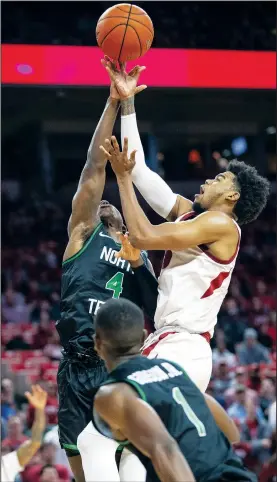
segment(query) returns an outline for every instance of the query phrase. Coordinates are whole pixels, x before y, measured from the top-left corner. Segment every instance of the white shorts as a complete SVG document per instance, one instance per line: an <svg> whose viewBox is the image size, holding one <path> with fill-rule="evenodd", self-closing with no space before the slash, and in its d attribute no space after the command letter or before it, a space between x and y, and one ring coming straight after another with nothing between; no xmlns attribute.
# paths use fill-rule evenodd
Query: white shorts
<svg viewBox="0 0 277 482"><path fill-rule="evenodd" d="M169 334L165 332L156 335L155 333L147 339L143 348L142 353L149 358L163 358L176 363L182 367L193 381L203 393L206 391L211 377L212 369L212 352L209 342L201 334L192 334L186 331L174 333L170 329Z"/></svg>

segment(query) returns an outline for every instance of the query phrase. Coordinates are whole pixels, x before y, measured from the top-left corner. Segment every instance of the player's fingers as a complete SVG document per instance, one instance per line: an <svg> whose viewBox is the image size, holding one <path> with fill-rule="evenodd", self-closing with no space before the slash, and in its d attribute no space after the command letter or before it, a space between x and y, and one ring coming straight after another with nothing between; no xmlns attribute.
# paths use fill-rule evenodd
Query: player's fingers
<svg viewBox="0 0 277 482"><path fill-rule="evenodd" d="M119 61L120 70L122 73L126 73L126 62L123 62Z"/></svg>
<svg viewBox="0 0 277 482"><path fill-rule="evenodd" d="M137 73L139 66L135 66L128 74L128 76L134 77Z"/></svg>
<svg viewBox="0 0 277 482"><path fill-rule="evenodd" d="M135 78L137 81L140 75L146 68L145 66L137 66L136 70L135 71L132 76L134 78Z"/></svg>
<svg viewBox="0 0 277 482"><path fill-rule="evenodd" d="M119 146L117 140L115 136L112 136L111 138L111 142L113 147L116 154L119 154L120 152Z"/></svg>
<svg viewBox="0 0 277 482"><path fill-rule="evenodd" d="M115 80L115 73L112 67L110 62L106 62L105 60L101 59L101 62L103 66L106 70L108 73L111 80Z"/></svg>
<svg viewBox="0 0 277 482"><path fill-rule="evenodd" d="M131 162L135 164L135 158L137 150L133 150L130 155L130 158Z"/></svg>
<svg viewBox="0 0 277 482"><path fill-rule="evenodd" d="M124 155L127 155L128 151L128 138L126 137L124 137L123 147L123 151L122 151Z"/></svg>
<svg viewBox="0 0 277 482"><path fill-rule="evenodd" d="M100 147L99 147L102 152L103 152L107 159L111 160L112 158L111 154L107 152L105 148L101 145Z"/></svg>
<svg viewBox="0 0 277 482"><path fill-rule="evenodd" d="M30 392L26 392L24 394L25 396L28 400L29 402L32 397L31 393Z"/></svg>
<svg viewBox="0 0 277 482"><path fill-rule="evenodd" d="M135 91L135 95L141 92L146 89L147 89L147 85L143 85L136 87Z"/></svg>

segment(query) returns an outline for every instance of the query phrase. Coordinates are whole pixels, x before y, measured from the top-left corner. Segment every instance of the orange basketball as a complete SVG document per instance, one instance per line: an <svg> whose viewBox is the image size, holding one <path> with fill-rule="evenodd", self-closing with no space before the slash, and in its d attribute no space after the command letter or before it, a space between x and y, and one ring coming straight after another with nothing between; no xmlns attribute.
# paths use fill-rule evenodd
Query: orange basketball
<svg viewBox="0 0 277 482"><path fill-rule="evenodd" d="M107 56L114 60L123 62L136 59L144 55L148 50L152 43L154 35L153 25L151 19L143 9L137 6L126 3L122 3L114 6L106 10L99 19L96 28L96 34L97 42L99 46Z"/></svg>

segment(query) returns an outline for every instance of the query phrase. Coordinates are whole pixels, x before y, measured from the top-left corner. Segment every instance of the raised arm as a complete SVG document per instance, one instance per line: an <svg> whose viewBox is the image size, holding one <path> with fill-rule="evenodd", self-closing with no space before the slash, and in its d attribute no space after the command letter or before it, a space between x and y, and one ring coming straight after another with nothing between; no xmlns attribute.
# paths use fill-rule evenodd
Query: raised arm
<svg viewBox="0 0 277 482"><path fill-rule="evenodd" d="M127 154L128 146L128 139L124 138L124 146L121 154L118 144L114 135L110 141L106 140L106 151L102 146L101 148L109 160L116 175L119 188L122 207L129 233L130 241L135 248L149 250L181 250L204 244L210 244L226 238L226 258L230 257L229 254L233 252L237 242L237 230L233 222L226 214L214 211L206 212L196 217L195 219L177 223L164 223L160 225L152 225L146 216L138 203L131 179L131 172L135 164L135 151L131 152L130 159ZM225 252L220 254L224 256Z"/></svg>
<svg viewBox="0 0 277 482"><path fill-rule="evenodd" d="M103 64L109 74L111 81L115 84L121 100L121 135L122 147L125 136L129 139L129 155L133 150L137 150L136 159L136 165L132 172L132 180L141 194L154 211L164 218L173 221L183 214L191 210L192 202L185 198L174 193L161 177L146 166L144 153L138 129L134 102L135 94L141 91L136 87L141 72L146 68L137 66L128 75L123 64L121 66L121 71L116 70L111 62L105 61ZM142 90L147 86L141 86Z"/></svg>
<svg viewBox="0 0 277 482"><path fill-rule="evenodd" d="M36 385L32 387L32 393L27 392L26 395L30 403L35 409L35 415L34 422L32 428L31 439L20 446L17 451L17 455L20 466L23 467L28 464L31 459L39 449L42 441L42 436L44 432L46 423L45 411L45 407L47 399L47 393L38 386Z"/></svg>
<svg viewBox="0 0 277 482"><path fill-rule="evenodd" d="M176 442L170 435L159 417L152 407L137 397L132 388L123 383L101 387L96 396L94 404L95 409L100 416L114 431L118 431L133 445L142 453L151 459L154 468L161 482L178 482L182 481L191 482L195 481L194 476L185 458L181 452Z"/></svg>
<svg viewBox="0 0 277 482"><path fill-rule="evenodd" d="M107 136L111 136L119 106L119 101L109 97L102 115L96 128L87 153L87 159L79 180L78 187L72 202L72 213L69 220L68 229L69 238L73 231L79 224L83 224L87 229L91 230L97 223L97 210L102 197L104 188L106 175L105 176L106 161L105 156L99 151L99 147L104 141Z"/></svg>

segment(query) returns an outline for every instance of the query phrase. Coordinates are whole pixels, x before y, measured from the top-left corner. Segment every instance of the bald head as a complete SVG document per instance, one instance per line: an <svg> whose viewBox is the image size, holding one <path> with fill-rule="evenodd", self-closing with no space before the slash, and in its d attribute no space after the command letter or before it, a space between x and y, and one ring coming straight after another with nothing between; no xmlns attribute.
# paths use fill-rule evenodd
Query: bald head
<svg viewBox="0 0 277 482"><path fill-rule="evenodd" d="M105 353L112 357L118 357L138 352L144 340L144 319L143 312L133 303L123 298L118 299L111 299L104 304L99 310L96 316L95 323L95 347L101 357L105 360Z"/></svg>

